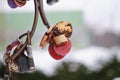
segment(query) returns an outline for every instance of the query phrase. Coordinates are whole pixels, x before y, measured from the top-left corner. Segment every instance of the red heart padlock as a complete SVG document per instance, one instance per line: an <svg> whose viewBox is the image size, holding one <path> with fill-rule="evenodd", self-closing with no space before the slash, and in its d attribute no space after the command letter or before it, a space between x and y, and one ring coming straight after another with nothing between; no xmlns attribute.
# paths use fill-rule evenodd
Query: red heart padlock
<svg viewBox="0 0 120 80"><path fill-rule="evenodd" d="M8 5L12 8L17 8L17 6L14 1L15 0L8 0Z"/></svg>
<svg viewBox="0 0 120 80"><path fill-rule="evenodd" d="M49 53L52 57L53 58L57 60L59 60L63 58L65 56L60 55L56 53L53 47L55 45L49 45Z"/></svg>
<svg viewBox="0 0 120 80"><path fill-rule="evenodd" d="M53 47L56 53L63 56L67 55L71 49L71 42L68 38L68 40L65 44L59 45L60 46L54 45Z"/></svg>
<svg viewBox="0 0 120 80"><path fill-rule="evenodd" d="M60 45L58 46L54 44L49 46L49 52L52 57L57 60L59 60L66 56L69 52L71 49L71 41L69 39L68 42L64 43L66 44Z"/></svg>

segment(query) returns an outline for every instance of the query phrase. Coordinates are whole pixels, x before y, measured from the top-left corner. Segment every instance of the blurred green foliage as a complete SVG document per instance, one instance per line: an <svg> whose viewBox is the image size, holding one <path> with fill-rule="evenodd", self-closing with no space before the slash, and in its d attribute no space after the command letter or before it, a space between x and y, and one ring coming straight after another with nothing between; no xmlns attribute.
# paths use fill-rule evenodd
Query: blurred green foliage
<svg viewBox="0 0 120 80"><path fill-rule="evenodd" d="M103 64L103 68L100 70L94 71L90 70L85 66L81 64L77 63L69 62L63 62L57 69L55 75L51 76L47 76L41 72L40 71L36 71L32 73L17 74L13 74L13 78L16 80L112 80L117 77L120 77L120 62L114 57L112 60L105 64ZM78 70L72 71L70 70L70 66L72 65L76 65L76 64L80 66L76 69ZM0 69L0 77L3 77L4 70L4 66L1 66Z"/></svg>

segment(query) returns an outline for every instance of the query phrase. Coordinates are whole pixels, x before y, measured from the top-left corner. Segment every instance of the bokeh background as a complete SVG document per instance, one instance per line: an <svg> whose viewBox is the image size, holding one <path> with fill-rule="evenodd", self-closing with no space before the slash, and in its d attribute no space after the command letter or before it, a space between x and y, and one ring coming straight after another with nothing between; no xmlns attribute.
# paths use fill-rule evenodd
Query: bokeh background
<svg viewBox="0 0 120 80"><path fill-rule="evenodd" d="M70 39L72 43L72 49L68 55L63 59L58 61L53 59L49 54L48 51L48 45L43 49L39 48L39 44L41 39L43 35L47 29L43 24L40 17L38 23L36 32L32 39L32 45L34 61L35 61L36 71L32 73L19 74L15 74L13 75L16 80L97 80L95 79L102 80L120 80L120 49L119 51L120 45L120 0L61 0L57 3L52 6L50 6L46 4L46 0L44 0L44 7L46 14L46 15L51 26L56 24L57 22L64 21L70 21L73 27L73 33L71 38ZM3 78L4 70L3 55L5 51L7 45L9 44L18 38L18 36L27 31L32 29L31 28L33 23L34 13L34 9L33 0L28 1L26 5L24 7L13 9L11 9L8 5L6 0L2 0L1 2L0 0L0 80L4 79Z"/></svg>

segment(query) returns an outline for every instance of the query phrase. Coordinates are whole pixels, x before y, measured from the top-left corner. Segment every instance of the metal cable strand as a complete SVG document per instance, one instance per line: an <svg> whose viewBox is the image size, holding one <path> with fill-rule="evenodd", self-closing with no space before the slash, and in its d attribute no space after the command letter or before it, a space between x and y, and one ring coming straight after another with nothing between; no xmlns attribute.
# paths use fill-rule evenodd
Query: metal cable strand
<svg viewBox="0 0 120 80"><path fill-rule="evenodd" d="M49 29L50 27L49 23L46 17L45 13L43 9L43 0L37 0L39 1L39 5L38 9L41 16L43 22L45 26Z"/></svg>
<svg viewBox="0 0 120 80"><path fill-rule="evenodd" d="M31 39L35 31L37 26L38 16L38 7L37 0L34 0L35 12L33 25L31 31L30 37ZM14 55L12 56L12 60L13 60L24 50L27 45L28 41L27 43L27 39L24 44L21 48L22 49L18 50L18 52Z"/></svg>

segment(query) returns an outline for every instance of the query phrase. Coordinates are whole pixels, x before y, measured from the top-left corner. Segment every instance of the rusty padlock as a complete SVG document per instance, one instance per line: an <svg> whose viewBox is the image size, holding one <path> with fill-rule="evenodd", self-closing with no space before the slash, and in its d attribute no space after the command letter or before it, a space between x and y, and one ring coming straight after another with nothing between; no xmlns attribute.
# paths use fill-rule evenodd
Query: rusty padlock
<svg viewBox="0 0 120 80"><path fill-rule="evenodd" d="M64 34L66 38L67 36L67 38L71 37L72 33L72 26L70 22L66 21L62 21L58 23L57 23L54 28L53 31L55 36L61 35Z"/></svg>
<svg viewBox="0 0 120 80"><path fill-rule="evenodd" d="M57 46L58 44L58 46L67 42L69 37L72 35L72 26L70 22L64 21L62 21L58 23L54 26L49 28L48 30L44 35L40 43L40 47L44 48L44 47L48 41L50 44L54 42Z"/></svg>
<svg viewBox="0 0 120 80"><path fill-rule="evenodd" d="M52 57L57 60L59 60L66 56L69 52L71 49L71 41L69 39L72 34L72 26L70 22L64 21L62 21L58 23L54 26L53 32L53 36L51 40L53 40L52 44L51 42L49 48L49 52Z"/></svg>
<svg viewBox="0 0 120 80"><path fill-rule="evenodd" d="M70 22L64 21L60 21L62 22L57 23L54 28L53 31L53 35L54 33L53 38L53 39L56 45L58 45L58 46L67 42L69 37L71 36L72 32L72 26Z"/></svg>
<svg viewBox="0 0 120 80"><path fill-rule="evenodd" d="M44 48L47 43L49 43L53 34L53 32L52 31L54 27L52 26L47 30L49 31L45 32L44 36L43 36L39 46L42 48Z"/></svg>
<svg viewBox="0 0 120 80"><path fill-rule="evenodd" d="M21 73L26 72L31 72L35 70L34 61L32 55L32 50L30 46L31 43L29 41L29 43L25 48L22 52L21 50L21 54L19 54L13 61L12 56L14 56L16 54L19 49L22 49L20 48L24 45L23 44L19 39L15 41L9 45L8 46L6 50L6 53L4 55L4 60L6 64L9 63L9 67L10 71L15 72ZM29 38L28 36L27 38Z"/></svg>
<svg viewBox="0 0 120 80"><path fill-rule="evenodd" d="M71 48L71 41L69 39L72 34L72 26L70 22L64 21L62 21L58 23L54 26L49 28L48 30L44 35L41 41L40 46L40 47L45 48L43 47L47 44L45 43L49 43L49 48L48 49L50 54L53 58L57 60L61 59L65 56L67 55Z"/></svg>
<svg viewBox="0 0 120 80"><path fill-rule="evenodd" d="M19 46L17 45L20 45L21 42L17 39L17 40L11 43L11 44L7 46L6 51L3 57L5 63L9 64L9 67L10 71L17 72L19 71L19 67L16 62L17 61L13 61L11 58L12 54L13 56L14 54L15 49Z"/></svg>
<svg viewBox="0 0 120 80"><path fill-rule="evenodd" d="M64 34L61 35L53 37L53 40L57 46L64 44L69 40L66 38Z"/></svg>

